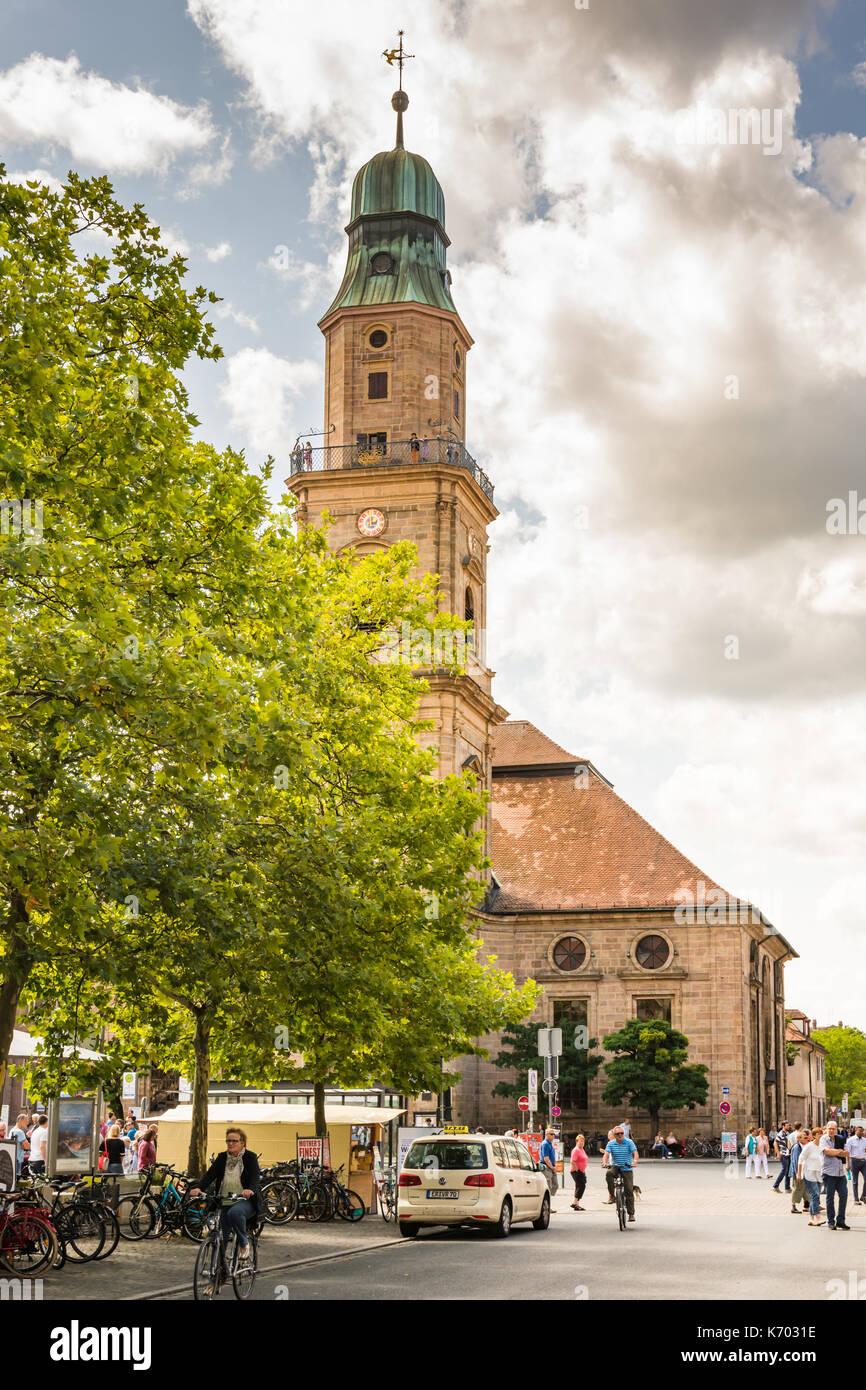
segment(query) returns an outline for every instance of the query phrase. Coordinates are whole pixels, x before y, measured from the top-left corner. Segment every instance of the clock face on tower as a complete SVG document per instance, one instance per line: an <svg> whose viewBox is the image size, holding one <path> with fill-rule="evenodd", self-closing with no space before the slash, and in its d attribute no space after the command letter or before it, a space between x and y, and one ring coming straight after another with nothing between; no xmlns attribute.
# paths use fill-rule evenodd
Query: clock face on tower
<svg viewBox="0 0 866 1390"><path fill-rule="evenodd" d="M386 520L384 513L380 510L375 508L367 508L359 514L357 521L357 529L362 536L368 538L375 538L382 534L385 528Z"/></svg>

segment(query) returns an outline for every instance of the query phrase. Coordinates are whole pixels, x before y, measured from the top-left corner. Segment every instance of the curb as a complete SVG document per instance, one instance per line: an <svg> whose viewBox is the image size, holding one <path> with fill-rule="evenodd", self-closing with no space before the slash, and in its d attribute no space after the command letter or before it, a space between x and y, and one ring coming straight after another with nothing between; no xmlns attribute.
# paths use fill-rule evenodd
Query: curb
<svg viewBox="0 0 866 1390"><path fill-rule="evenodd" d="M375 1250L395 1245L403 1245L407 1243L402 1237L373 1242L328 1254L313 1256L298 1260L283 1261L273 1265L258 1268L257 1276L283 1269L297 1268L361 1254L368 1250ZM191 1281L183 1284L132 1295L126 1295L116 1301L151 1301L173 1294L191 1291L194 1286Z"/></svg>

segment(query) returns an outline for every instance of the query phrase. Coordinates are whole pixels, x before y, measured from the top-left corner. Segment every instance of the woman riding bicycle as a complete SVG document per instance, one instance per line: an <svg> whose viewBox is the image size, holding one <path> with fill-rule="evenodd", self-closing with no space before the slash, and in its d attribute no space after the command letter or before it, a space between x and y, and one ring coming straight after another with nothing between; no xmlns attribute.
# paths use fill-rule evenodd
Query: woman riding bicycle
<svg viewBox="0 0 866 1390"><path fill-rule="evenodd" d="M247 1234L247 1222L265 1209L261 1188L261 1174L257 1158L246 1150L246 1134L238 1127L229 1127L226 1132L227 1150L218 1154L199 1185L192 1188L190 1195L195 1196L215 1184L221 1203L221 1223L224 1242L228 1244L231 1233L236 1231L240 1247L239 1258L242 1262L249 1258L250 1249Z"/></svg>

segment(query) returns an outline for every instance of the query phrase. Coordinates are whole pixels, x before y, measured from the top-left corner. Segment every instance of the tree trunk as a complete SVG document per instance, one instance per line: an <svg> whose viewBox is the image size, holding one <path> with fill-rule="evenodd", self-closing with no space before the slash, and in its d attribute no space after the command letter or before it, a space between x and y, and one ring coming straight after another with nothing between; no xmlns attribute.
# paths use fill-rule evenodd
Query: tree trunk
<svg viewBox="0 0 866 1390"><path fill-rule="evenodd" d="M325 1084L321 1081L314 1081L314 1104L315 1132L317 1137L324 1137L327 1133L327 1128L325 1112Z"/></svg>
<svg viewBox="0 0 866 1390"><path fill-rule="evenodd" d="M651 1143L654 1142L656 1136L659 1132L659 1109L651 1110L648 1111L651 1121Z"/></svg>
<svg viewBox="0 0 866 1390"><path fill-rule="evenodd" d="M195 1061L190 1139L187 1167L188 1173L194 1177L202 1177L207 1169L208 1096L210 1076L210 1044L211 1022L207 1009L195 1010L195 1032L194 1045Z"/></svg>
<svg viewBox="0 0 866 1390"><path fill-rule="evenodd" d="M8 1071L8 1060L12 1044L14 1028L21 994L31 971L32 959L25 940L18 929L28 921L25 900L22 894L12 891L7 919L8 947L3 959L4 978L0 987L0 1098L3 1094Z"/></svg>

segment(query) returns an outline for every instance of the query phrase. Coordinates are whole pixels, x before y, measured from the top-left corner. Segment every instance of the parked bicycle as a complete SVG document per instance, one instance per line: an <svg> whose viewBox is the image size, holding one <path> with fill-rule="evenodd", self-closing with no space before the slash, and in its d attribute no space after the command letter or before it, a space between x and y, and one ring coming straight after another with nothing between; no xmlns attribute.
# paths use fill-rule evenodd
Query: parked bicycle
<svg viewBox="0 0 866 1390"><path fill-rule="evenodd" d="M385 1222L389 1222L395 1217L397 1208L396 1183L396 1164L391 1164L387 1171L381 1168L374 1170L374 1178L378 1200L379 1214Z"/></svg>
<svg viewBox="0 0 866 1390"><path fill-rule="evenodd" d="M1 1193L0 1198L0 1265L16 1276L30 1277L55 1266L59 1253L58 1236L52 1224L35 1205L20 1202L20 1193ZM13 1202L16 1210L8 1210Z"/></svg>

